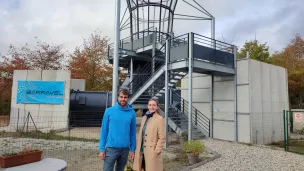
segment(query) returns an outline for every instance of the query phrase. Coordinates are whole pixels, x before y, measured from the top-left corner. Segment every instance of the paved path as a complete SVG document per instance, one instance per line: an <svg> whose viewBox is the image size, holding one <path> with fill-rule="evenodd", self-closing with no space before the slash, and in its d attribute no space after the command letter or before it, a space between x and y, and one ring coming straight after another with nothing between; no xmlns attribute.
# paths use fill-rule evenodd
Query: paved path
<svg viewBox="0 0 304 171"><path fill-rule="evenodd" d="M216 140L210 139L202 141L205 143L206 147L222 155L221 157L192 171L304 171L304 155L301 155L283 151L284 150L276 150L269 148L256 146L252 146Z"/></svg>

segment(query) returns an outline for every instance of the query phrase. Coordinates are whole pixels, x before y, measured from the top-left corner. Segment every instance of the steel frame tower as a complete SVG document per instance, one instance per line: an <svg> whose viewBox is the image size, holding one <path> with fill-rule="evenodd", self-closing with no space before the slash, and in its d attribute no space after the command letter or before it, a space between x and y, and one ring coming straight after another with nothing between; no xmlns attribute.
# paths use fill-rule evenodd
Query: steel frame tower
<svg viewBox="0 0 304 171"><path fill-rule="evenodd" d="M161 109L166 121L166 131L168 134L168 126L177 133L188 132L188 139L193 139L193 133L197 135L213 136L213 75L234 75L236 81L236 48L232 45L216 40L215 39L215 18L207 11L195 0L126 0L127 6L119 23L120 31L129 30L128 36L122 39L117 39L120 35L116 37L115 48L111 43L108 48L108 56L110 64L117 61L115 67L119 62L119 67L128 68L129 76L121 86L130 89L130 103L139 108L146 108L147 102L150 97L155 96L161 98L164 105ZM210 93L210 102L211 116L209 118L192 106L192 73L194 72L212 75ZM211 38L190 32L179 36L175 36L175 20L210 21ZM174 85L184 77L188 73L190 79L188 79L188 101L175 94L178 100L174 102ZM196 11L201 15L187 14L183 11L179 12L177 7L182 3L189 8L190 13ZM237 106L235 101L235 138L237 142ZM165 145L168 146L168 138ZM117 3L119 8L121 3ZM188 123L185 125L185 119Z"/></svg>

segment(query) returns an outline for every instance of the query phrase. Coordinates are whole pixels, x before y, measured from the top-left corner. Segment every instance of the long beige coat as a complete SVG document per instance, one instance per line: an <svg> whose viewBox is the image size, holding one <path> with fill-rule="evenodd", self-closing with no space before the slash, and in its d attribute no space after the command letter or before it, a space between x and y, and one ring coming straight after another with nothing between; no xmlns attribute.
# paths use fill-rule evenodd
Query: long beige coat
<svg viewBox="0 0 304 171"><path fill-rule="evenodd" d="M156 113L148 120L148 122L146 128L145 137L144 148L146 171L163 171L163 166L162 153L163 147L165 143L165 123L164 118L160 115ZM146 116L143 116L141 123L141 126L137 137L136 148L133 166L133 170L137 171L141 171L142 159L141 147L142 139L142 130L147 118Z"/></svg>

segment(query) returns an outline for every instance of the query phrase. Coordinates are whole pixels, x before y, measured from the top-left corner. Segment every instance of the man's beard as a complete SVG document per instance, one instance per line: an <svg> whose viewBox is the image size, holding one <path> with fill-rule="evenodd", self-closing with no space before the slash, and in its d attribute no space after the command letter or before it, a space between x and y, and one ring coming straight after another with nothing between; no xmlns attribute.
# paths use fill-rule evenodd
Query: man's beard
<svg viewBox="0 0 304 171"><path fill-rule="evenodd" d="M123 106L121 102L119 102L119 105L123 107L124 107L128 104L126 102L122 102L125 104Z"/></svg>

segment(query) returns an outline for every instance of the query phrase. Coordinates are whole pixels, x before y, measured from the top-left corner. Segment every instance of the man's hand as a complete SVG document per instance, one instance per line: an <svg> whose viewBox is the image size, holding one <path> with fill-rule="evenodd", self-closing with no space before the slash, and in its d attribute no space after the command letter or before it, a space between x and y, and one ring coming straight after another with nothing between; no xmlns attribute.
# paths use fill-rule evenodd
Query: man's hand
<svg viewBox="0 0 304 171"><path fill-rule="evenodd" d="M101 160L105 160L105 152L100 152L99 156Z"/></svg>
<svg viewBox="0 0 304 171"><path fill-rule="evenodd" d="M134 160L134 156L135 156L134 152L130 152L130 159L133 160Z"/></svg>

